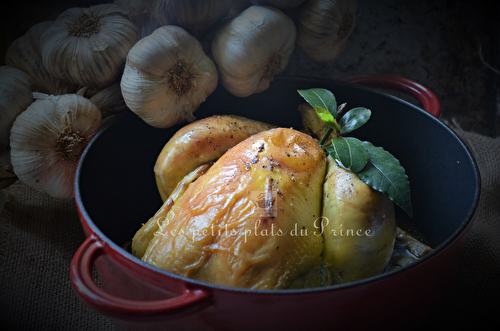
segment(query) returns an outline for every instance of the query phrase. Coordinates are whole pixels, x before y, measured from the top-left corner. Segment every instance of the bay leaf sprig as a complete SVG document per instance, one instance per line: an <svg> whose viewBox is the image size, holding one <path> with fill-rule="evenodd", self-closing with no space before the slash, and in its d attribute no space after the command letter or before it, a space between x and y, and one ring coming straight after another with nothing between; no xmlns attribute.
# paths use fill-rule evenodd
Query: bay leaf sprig
<svg viewBox="0 0 500 331"><path fill-rule="evenodd" d="M371 116L371 111L363 107L357 107L344 112L345 104L338 106L334 94L326 89L315 88L306 90L297 90L301 97L315 109L317 116L326 124L327 129L319 143L336 162L340 166L355 173L361 180L374 189L383 193L411 217L413 213L409 181L405 171L398 159L381 147L377 147L369 142L352 137L345 137L346 134L350 133L364 125Z"/></svg>

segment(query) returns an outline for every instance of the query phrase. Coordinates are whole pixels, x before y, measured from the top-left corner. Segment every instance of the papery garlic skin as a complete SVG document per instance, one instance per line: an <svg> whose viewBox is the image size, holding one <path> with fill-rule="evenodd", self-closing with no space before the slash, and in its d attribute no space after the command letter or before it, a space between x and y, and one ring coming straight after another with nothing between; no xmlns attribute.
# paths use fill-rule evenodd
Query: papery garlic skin
<svg viewBox="0 0 500 331"><path fill-rule="evenodd" d="M124 111L128 110L122 95L119 81L112 84L102 89L98 90L92 90L85 87L79 90L78 90L76 94L83 96L87 98L99 108L103 119L109 116L118 114Z"/></svg>
<svg viewBox="0 0 500 331"><path fill-rule="evenodd" d="M175 25L181 27L199 39L203 33L229 11L233 0L149 0L145 0L146 9L162 26L167 25Z"/></svg>
<svg viewBox="0 0 500 331"><path fill-rule="evenodd" d="M239 97L246 97L256 93L260 93L268 88L274 76L284 70L294 49L296 36L296 31L293 21L280 10L272 7L254 5L243 11L240 15L233 19L218 31L212 43L212 54L219 70L220 82L232 94Z"/></svg>
<svg viewBox="0 0 500 331"><path fill-rule="evenodd" d="M215 65L211 59L205 54L199 41L182 28L175 26L163 26L154 31L151 35L140 40L129 52L121 82L122 95L127 106L147 123L157 128L166 128L185 121L195 119L193 114L217 86L218 77Z"/></svg>
<svg viewBox="0 0 500 331"><path fill-rule="evenodd" d="M320 64L329 64L336 60L344 50L348 38L354 28L356 19L357 0L308 0L301 6L296 19L297 33L297 45L303 52L310 61Z"/></svg>
<svg viewBox="0 0 500 331"><path fill-rule="evenodd" d="M34 25L22 36L13 41L6 52L5 60L6 64L21 70L28 74L34 83L34 90L39 92L56 95L70 93L74 93L79 85L73 84L62 81L49 73L43 65L41 51L41 36L53 23L53 21L44 21Z"/></svg>
<svg viewBox="0 0 500 331"><path fill-rule="evenodd" d="M136 26L129 19L125 10L117 5L109 4L103 4L84 8L70 8L60 14L54 22L43 34L41 40L42 59L45 67L51 74L62 80L95 89L106 87L119 78L129 50L138 41L138 34Z"/></svg>
<svg viewBox="0 0 500 331"><path fill-rule="evenodd" d="M33 102L32 95L32 90L34 86L33 82L29 76L24 72L18 69L8 66L0 66L0 151L5 150L9 145L9 138L11 127L17 116L21 113Z"/></svg>
<svg viewBox="0 0 500 331"><path fill-rule="evenodd" d="M78 162L85 148L99 130L101 122L101 114L99 110L90 100L75 94L65 94L67 95L54 96L42 95L43 99L38 99L16 118L12 127L10 139L11 155L11 161L14 172L21 181L30 187L41 190L56 198L67 199L74 197L74 176Z"/></svg>

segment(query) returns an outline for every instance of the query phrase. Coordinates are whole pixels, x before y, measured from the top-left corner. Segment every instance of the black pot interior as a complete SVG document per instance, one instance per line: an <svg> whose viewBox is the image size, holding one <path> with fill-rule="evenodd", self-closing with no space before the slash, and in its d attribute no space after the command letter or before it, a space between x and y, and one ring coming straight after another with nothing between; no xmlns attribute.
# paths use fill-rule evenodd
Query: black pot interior
<svg viewBox="0 0 500 331"><path fill-rule="evenodd" d="M246 98L239 98L231 95L220 86L201 106L195 115L199 118L215 114L235 114L285 127L303 128L297 106L303 102L296 90L311 88L327 88L335 94L338 103L347 102L348 109L358 106L370 108L373 116L366 125L355 132L354 136L382 147L398 158L405 169L410 180L414 217L409 222L431 246L436 247L443 244L458 233L470 219L477 203L479 188L479 174L474 160L460 139L441 122L419 108L401 100L369 89L336 81L301 78L280 77L274 79L269 90ZM146 124L134 114L128 113L100 132L88 147L80 161L76 176L76 200L93 230L102 233L117 245L122 246L131 240L136 231L154 214L161 204L154 177L153 166L162 147L179 126L167 129L156 129ZM398 216L404 218L404 213L398 210Z"/></svg>

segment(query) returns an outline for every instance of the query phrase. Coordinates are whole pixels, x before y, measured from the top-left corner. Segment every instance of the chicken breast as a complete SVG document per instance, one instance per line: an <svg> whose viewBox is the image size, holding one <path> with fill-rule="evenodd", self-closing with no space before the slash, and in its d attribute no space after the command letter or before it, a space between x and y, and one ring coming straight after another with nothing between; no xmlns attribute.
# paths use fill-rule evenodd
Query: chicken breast
<svg viewBox="0 0 500 331"><path fill-rule="evenodd" d="M142 260L157 267L186 277L221 285L255 289L281 289L290 287L295 280L313 272L319 275L323 250L323 237L317 221L321 214L323 184L326 173L326 155L314 139L308 135L292 129L274 128L251 136L226 152L175 201L166 215L152 221L158 222L159 227L145 250Z"/></svg>
<svg viewBox="0 0 500 331"><path fill-rule="evenodd" d="M253 120L243 117L231 115L216 115L195 121L179 129L165 145L158 157L154 167L154 171L157 185L162 200L165 202L182 178L201 165L210 162L215 161L229 149L245 139L256 133L273 128L272 125Z"/></svg>

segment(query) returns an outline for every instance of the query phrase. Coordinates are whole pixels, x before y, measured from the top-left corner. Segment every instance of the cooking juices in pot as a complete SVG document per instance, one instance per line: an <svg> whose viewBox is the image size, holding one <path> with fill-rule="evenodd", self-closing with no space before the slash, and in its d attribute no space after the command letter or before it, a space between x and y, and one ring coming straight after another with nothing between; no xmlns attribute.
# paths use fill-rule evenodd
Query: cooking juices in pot
<svg viewBox="0 0 500 331"><path fill-rule="evenodd" d="M380 174L389 173L388 179L408 185L403 168L381 149L351 137L342 137L368 121L370 112L359 107L343 114L343 108L326 104L317 105L305 92L304 97L308 103L300 107L304 126L308 133L289 128L278 128L264 123L229 115L209 117L192 123L181 129L168 141L159 156L155 166L156 182L164 203L154 216L137 231L131 243L131 253L149 264L186 277L220 285L256 289L310 288L345 283L371 277L416 261L433 249L397 225L393 201L411 215L410 199L400 196L378 184ZM405 187L396 187L397 191L406 191Z"/></svg>

